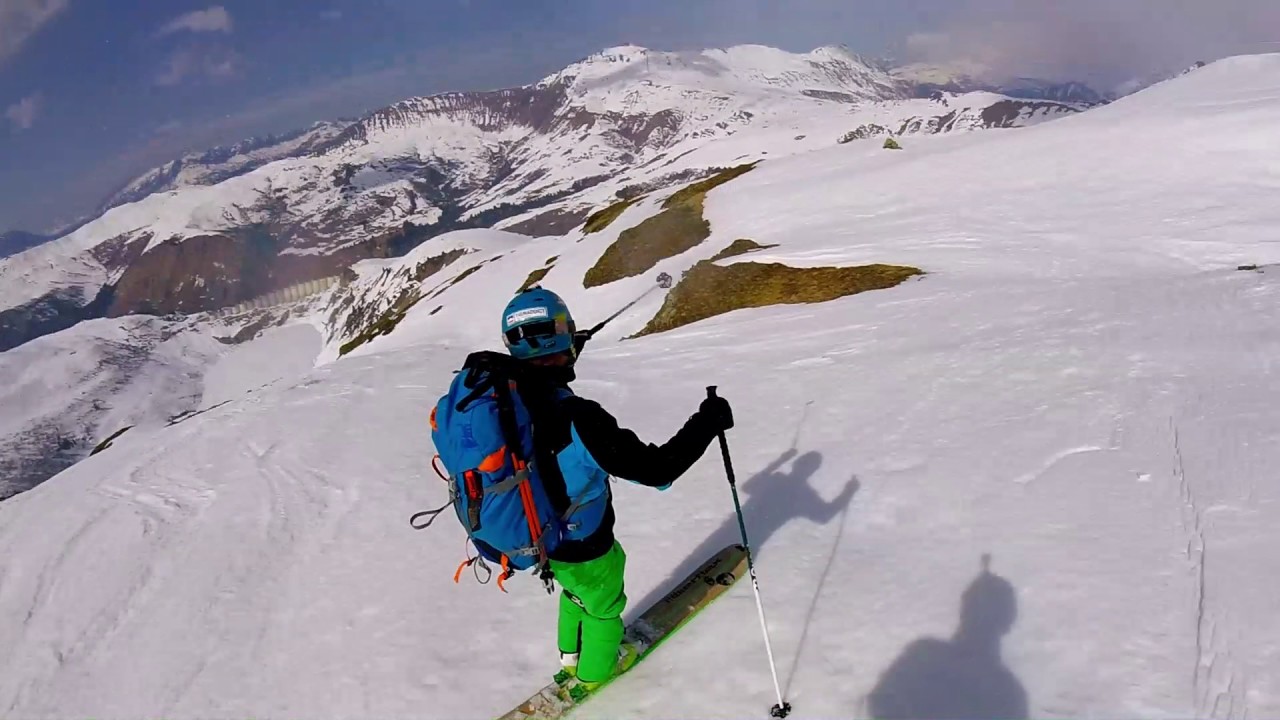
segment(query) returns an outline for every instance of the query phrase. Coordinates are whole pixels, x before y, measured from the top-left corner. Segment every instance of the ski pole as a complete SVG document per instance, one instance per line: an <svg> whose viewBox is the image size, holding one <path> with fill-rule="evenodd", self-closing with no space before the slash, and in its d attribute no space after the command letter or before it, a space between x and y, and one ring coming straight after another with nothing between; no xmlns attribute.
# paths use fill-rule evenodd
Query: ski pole
<svg viewBox="0 0 1280 720"><path fill-rule="evenodd" d="M658 275L656 281L656 286L651 287L634 300L629 303L593 327L586 331L586 337L589 339L605 327L606 325L637 304L657 289L667 289L671 287L672 281L671 276L664 272Z"/></svg>
<svg viewBox="0 0 1280 720"><path fill-rule="evenodd" d="M718 436L724 464L734 503L743 543L746 549L749 573L758 611L773 681L778 702L770 711L770 716L776 718L786 718L792 709L790 704L784 700L779 682L758 582L742 509L736 486L736 478L733 470L725 433L721 431ZM708 386L707 391L709 399L717 397L715 386Z"/></svg>

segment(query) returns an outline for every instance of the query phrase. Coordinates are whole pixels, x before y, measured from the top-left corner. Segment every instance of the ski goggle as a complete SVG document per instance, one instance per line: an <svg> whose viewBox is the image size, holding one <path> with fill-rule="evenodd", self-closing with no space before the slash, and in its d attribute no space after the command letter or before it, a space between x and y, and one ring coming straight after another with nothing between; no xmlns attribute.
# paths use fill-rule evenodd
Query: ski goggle
<svg viewBox="0 0 1280 720"><path fill-rule="evenodd" d="M557 322L550 320L528 323L515 327L505 332L505 335L508 345L516 345L522 342L536 348L541 347L541 340L555 338Z"/></svg>
<svg viewBox="0 0 1280 720"><path fill-rule="evenodd" d="M512 346L524 343L533 348L551 347L556 337L572 335L575 331L574 324L562 314L553 320L544 320L526 323L512 328L504 333L508 345Z"/></svg>

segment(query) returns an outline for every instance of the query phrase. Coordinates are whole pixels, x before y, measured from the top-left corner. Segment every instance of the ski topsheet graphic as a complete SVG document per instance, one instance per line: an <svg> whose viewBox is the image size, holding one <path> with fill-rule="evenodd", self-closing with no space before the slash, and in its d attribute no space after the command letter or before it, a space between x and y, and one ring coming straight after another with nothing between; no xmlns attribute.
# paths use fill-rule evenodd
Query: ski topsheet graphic
<svg viewBox="0 0 1280 720"><path fill-rule="evenodd" d="M624 641L634 644L639 652L636 665L714 600L722 595L747 572L747 552L741 545L732 545L721 550L705 562L670 592L642 613L625 631ZM590 695L576 701L570 692L577 681L571 680L563 684L552 682L498 720L555 720L563 717Z"/></svg>

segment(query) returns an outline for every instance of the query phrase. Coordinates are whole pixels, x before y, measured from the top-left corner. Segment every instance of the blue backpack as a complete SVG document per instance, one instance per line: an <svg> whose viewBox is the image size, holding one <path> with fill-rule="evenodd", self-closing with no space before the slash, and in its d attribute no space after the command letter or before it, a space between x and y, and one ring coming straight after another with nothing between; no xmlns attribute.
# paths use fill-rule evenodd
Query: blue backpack
<svg viewBox="0 0 1280 720"><path fill-rule="evenodd" d="M449 485L450 503L436 510L415 515L410 521L416 529L427 527L436 515L452 505L477 554L462 563L453 579L457 582L463 569L474 564L487 571L486 561L499 565L498 587L504 591L503 582L517 571L532 569L537 571L550 592L552 575L546 558L559 544L564 527L546 492L534 461L533 430L530 415L517 390L518 367L510 356L487 352L472 354L431 413L432 440L446 472L440 473ZM424 526L413 522L422 515L432 516Z"/></svg>

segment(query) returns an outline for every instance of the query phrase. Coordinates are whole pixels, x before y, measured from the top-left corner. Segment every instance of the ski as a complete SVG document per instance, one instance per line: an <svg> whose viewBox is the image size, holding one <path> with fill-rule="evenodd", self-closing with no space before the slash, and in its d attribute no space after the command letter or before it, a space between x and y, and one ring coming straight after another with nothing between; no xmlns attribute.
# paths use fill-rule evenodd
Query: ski
<svg viewBox="0 0 1280 720"><path fill-rule="evenodd" d="M625 629L624 640L636 646L639 653L633 668L713 601L724 594L747 570L747 551L742 545L732 545L721 550L705 562L670 592L646 610ZM570 679L562 684L553 681L503 716L497 720L559 720L591 696L575 699L572 692L578 681ZM593 695L603 690L603 686L594 690Z"/></svg>

